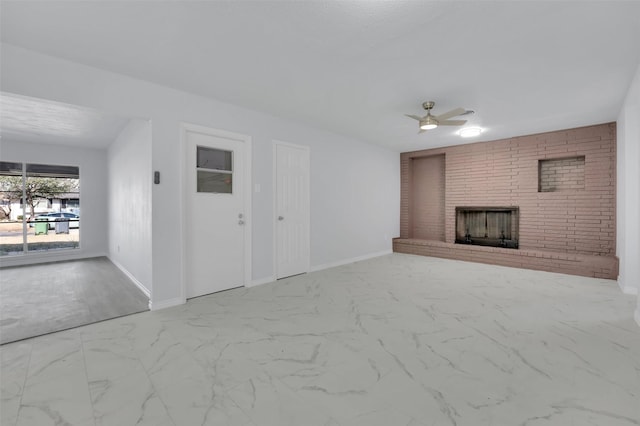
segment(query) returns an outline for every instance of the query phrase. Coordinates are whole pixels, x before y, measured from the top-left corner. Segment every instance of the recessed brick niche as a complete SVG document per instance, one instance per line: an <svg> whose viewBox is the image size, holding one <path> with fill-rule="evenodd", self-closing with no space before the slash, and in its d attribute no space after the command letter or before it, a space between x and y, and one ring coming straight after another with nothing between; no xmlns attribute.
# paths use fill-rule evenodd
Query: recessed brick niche
<svg viewBox="0 0 640 426"><path fill-rule="evenodd" d="M616 139L615 122L598 125L486 142L401 153L401 213L400 238L394 239L394 251L587 276L617 279L618 261L615 255L615 177ZM496 242L495 246L464 244L462 232ZM471 223L463 228L459 225L462 210ZM499 247L514 239L514 219L517 227L517 244ZM518 214L509 220L498 212L514 211ZM495 230L482 230L493 222L497 224ZM495 212L482 215L473 211Z"/></svg>

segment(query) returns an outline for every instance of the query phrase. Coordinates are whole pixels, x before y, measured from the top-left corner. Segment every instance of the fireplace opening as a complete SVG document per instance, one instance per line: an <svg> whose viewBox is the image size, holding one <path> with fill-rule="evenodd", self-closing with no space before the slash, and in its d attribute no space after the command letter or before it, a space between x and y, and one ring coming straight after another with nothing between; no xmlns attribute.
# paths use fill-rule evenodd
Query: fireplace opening
<svg viewBox="0 0 640 426"><path fill-rule="evenodd" d="M518 249L518 233L519 211L519 207L456 207L455 211L456 215L456 234L455 243Z"/></svg>

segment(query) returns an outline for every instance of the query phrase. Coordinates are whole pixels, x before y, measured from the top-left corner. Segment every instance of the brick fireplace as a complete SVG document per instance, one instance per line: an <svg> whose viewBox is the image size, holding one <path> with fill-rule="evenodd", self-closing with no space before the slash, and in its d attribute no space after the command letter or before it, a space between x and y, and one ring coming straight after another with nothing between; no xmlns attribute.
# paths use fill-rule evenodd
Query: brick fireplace
<svg viewBox="0 0 640 426"><path fill-rule="evenodd" d="M456 225L455 244L463 244L518 249L518 207L455 207L456 221Z"/></svg>
<svg viewBox="0 0 640 426"><path fill-rule="evenodd" d="M394 251L605 278L617 279L618 263L615 254L615 183L616 133L615 122L591 126L486 142L401 153L401 213L400 238L394 239Z"/></svg>

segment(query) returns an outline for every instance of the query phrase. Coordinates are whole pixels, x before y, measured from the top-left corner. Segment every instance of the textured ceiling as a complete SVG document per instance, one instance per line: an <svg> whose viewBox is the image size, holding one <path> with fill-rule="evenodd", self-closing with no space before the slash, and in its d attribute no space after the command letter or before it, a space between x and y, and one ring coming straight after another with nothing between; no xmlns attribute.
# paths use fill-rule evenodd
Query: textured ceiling
<svg viewBox="0 0 640 426"><path fill-rule="evenodd" d="M93 148L106 148L113 142L128 123L130 119L100 111L56 102L8 94L0 92L0 111L2 119L0 133L4 137L9 137L13 140L40 143L46 143Z"/></svg>
<svg viewBox="0 0 640 426"><path fill-rule="evenodd" d="M640 59L640 2L598 1L472 1L411 1L259 1L65 2L3 1L0 25L3 42L254 109L401 151L486 140L615 121ZM464 140L455 133L459 128L443 127L418 135L418 123L403 114L423 114L421 102L435 100L435 115L457 107L475 110L468 123L485 129L479 137Z"/></svg>

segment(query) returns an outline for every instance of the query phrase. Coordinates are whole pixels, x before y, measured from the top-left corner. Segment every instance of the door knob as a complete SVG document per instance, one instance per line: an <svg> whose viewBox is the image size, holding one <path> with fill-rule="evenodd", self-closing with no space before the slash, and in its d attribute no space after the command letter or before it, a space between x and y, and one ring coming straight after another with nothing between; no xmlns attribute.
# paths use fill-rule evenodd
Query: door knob
<svg viewBox="0 0 640 426"><path fill-rule="evenodd" d="M278 216L278 220L280 221L284 220L284 217L282 216Z"/></svg>

